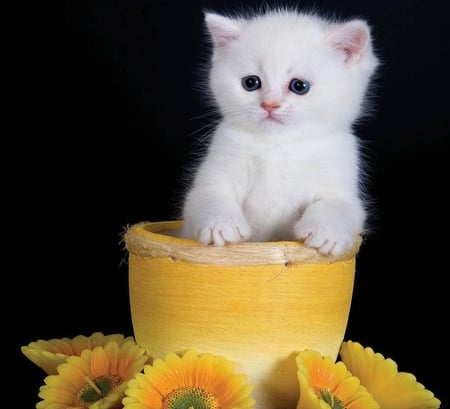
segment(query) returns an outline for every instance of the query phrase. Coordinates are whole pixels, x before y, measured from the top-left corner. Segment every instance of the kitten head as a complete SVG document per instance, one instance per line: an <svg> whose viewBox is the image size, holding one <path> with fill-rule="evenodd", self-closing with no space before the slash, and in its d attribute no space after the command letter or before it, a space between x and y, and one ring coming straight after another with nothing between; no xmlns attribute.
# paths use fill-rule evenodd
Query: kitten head
<svg viewBox="0 0 450 409"><path fill-rule="evenodd" d="M364 99L370 79L377 65L377 59L373 52L369 27L364 20L353 20L342 22L327 20L313 14L278 9L247 18L242 17L232 18L209 12L205 13L205 21L212 41L213 51L210 69L209 84L212 95L224 119L236 126L260 132L280 131L280 127L300 127L315 124L348 129L362 113Z"/></svg>

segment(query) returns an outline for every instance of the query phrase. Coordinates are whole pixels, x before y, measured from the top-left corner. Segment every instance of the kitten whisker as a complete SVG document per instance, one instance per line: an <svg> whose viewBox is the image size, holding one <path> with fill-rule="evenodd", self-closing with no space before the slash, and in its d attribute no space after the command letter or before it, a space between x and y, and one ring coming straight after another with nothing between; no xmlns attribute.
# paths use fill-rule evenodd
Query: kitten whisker
<svg viewBox="0 0 450 409"><path fill-rule="evenodd" d="M203 112L203 113L197 115L190 118L190 120L196 120L208 118L216 116L221 113L220 112L218 109L211 109L213 110Z"/></svg>

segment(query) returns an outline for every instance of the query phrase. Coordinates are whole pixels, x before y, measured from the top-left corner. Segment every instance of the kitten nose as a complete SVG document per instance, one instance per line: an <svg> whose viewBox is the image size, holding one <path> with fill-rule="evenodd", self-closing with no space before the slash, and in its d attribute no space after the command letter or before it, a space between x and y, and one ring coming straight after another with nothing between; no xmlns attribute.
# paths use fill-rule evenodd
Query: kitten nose
<svg viewBox="0 0 450 409"><path fill-rule="evenodd" d="M280 104L276 102L265 102L265 101L261 103L261 107L270 113L271 112L276 109L280 107Z"/></svg>

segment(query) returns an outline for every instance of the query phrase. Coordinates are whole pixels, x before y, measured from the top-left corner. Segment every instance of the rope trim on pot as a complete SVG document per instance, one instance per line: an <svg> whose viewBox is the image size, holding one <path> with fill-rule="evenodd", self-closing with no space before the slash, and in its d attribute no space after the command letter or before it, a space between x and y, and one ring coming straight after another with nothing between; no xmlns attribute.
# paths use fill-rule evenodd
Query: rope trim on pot
<svg viewBox="0 0 450 409"><path fill-rule="evenodd" d="M313 249L293 241L267 242L244 242L226 245L221 247L210 245L203 245L194 240L185 239L175 236L182 226L182 221L169 221L167 222L142 222L128 227L124 234L124 241L128 252L141 257L168 257L174 260L182 260L188 262L203 264L228 265L254 265L283 264L288 265L292 263L303 264L331 263L350 259L357 254L362 241L360 235L356 238L355 243L351 250L340 256L324 255Z"/></svg>

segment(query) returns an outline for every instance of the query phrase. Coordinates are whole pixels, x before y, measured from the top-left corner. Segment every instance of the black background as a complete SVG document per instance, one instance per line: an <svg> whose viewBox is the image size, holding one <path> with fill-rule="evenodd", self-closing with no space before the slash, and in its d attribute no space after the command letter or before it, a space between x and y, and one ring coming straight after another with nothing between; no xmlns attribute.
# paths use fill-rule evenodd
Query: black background
<svg viewBox="0 0 450 409"><path fill-rule="evenodd" d="M173 219L184 170L208 120L201 115L208 111L196 86L200 66L207 55L204 38L202 8L229 11L259 2L159 0L64 1L58 17L34 21L28 52L23 54L24 65L17 127L26 131L14 139L14 151L5 149L13 155L13 163L4 174L6 187L11 189L4 221L9 227L10 252L4 253L8 286L4 291L5 321L11 329L5 336L13 340L13 363L19 408L34 407L45 374L21 354L20 346L35 340L89 335L95 331L132 335L128 293L126 254L121 238L124 228L137 222ZM358 127L359 136L370 147L369 190L376 204L372 231L359 252L353 302L345 339L359 342L396 361L400 371L411 372L445 404L448 396L448 345L447 338L448 318L444 302L448 295L448 216L449 104L448 25L443 8L429 1L411 0L365 2L345 0L302 3L344 17L364 17L372 25L376 50L383 62L376 83L375 114Z"/></svg>

